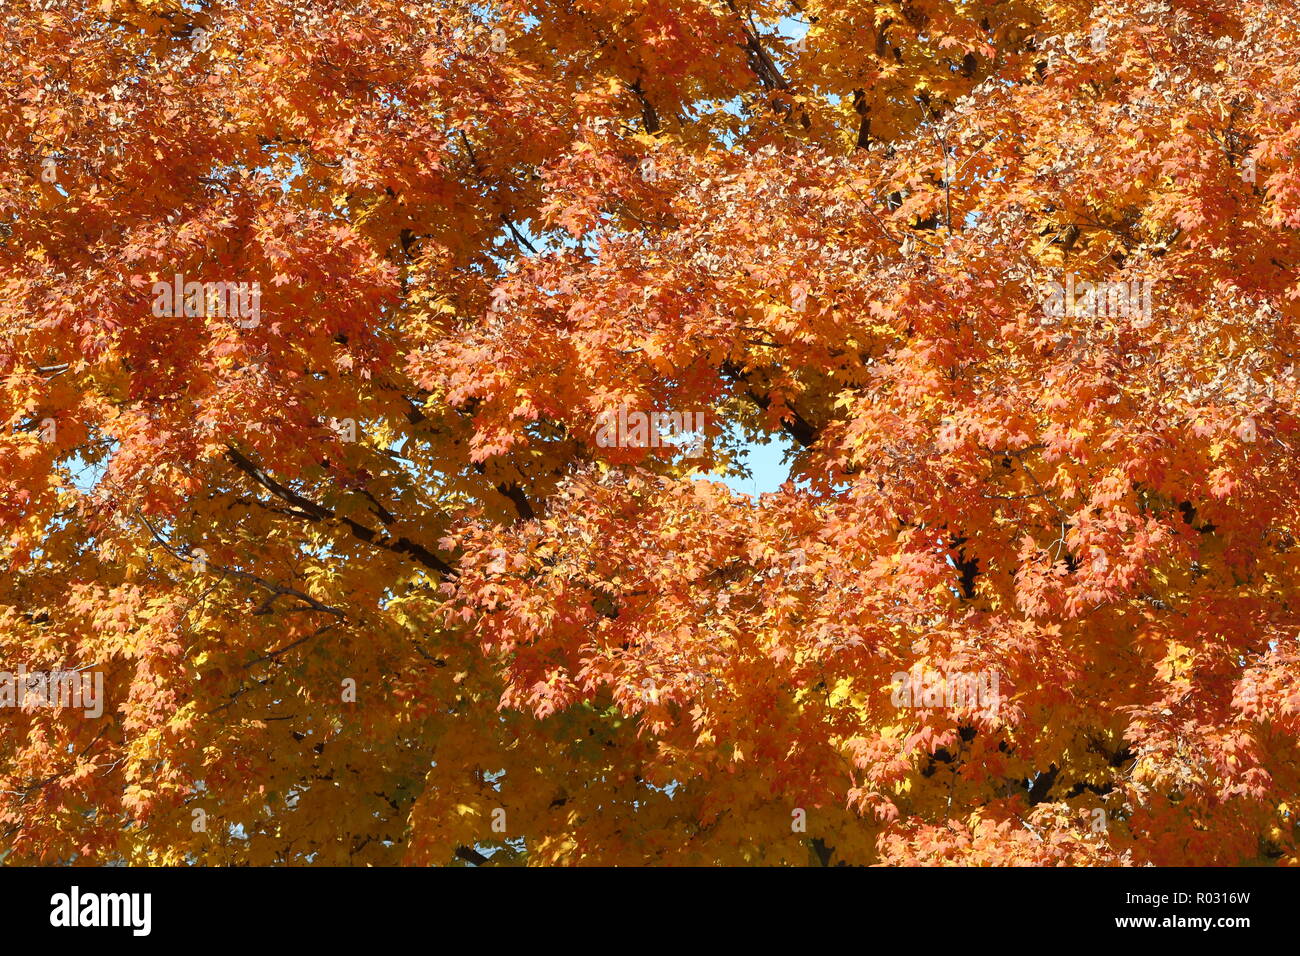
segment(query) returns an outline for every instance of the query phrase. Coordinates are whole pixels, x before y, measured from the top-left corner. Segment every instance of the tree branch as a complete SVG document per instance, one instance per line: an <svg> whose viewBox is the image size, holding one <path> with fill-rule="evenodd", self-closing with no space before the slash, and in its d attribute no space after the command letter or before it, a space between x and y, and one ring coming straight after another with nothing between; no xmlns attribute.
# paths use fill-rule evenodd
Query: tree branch
<svg viewBox="0 0 1300 956"><path fill-rule="evenodd" d="M372 546L408 557L443 576L451 576L454 572L450 564L427 548L403 536L396 537L376 531L311 500L282 485L232 446L227 446L227 458L242 472L277 497L295 507L311 520L316 522L335 521L346 526L354 537Z"/></svg>

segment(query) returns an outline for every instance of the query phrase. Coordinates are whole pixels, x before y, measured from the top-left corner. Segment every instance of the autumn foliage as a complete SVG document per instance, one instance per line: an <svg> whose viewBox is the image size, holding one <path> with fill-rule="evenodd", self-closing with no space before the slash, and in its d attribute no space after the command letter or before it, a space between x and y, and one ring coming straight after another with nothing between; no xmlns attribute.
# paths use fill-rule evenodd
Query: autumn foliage
<svg viewBox="0 0 1300 956"><path fill-rule="evenodd" d="M1295 368L1300 314L1300 17L1292 0L836 0L8 0L0 15L0 670L84 674L102 681L103 713L0 699L0 852L9 863L255 864L1295 864L1300 783L1300 405ZM617 410L704 414L702 450L596 438ZM158 301L155 283L257 283L255 319ZM747 445L788 442L790 482L753 498L719 481L743 470ZM899 675L994 676L993 700L900 692ZM1051 286L1106 290L1121 282L1149 299L1095 296L1052 309Z"/></svg>

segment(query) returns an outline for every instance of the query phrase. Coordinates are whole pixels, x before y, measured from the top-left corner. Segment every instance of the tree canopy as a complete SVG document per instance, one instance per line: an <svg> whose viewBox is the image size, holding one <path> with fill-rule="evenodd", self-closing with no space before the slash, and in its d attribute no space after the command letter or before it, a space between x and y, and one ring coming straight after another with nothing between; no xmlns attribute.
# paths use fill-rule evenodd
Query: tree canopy
<svg viewBox="0 0 1300 956"><path fill-rule="evenodd" d="M1295 864L1300 714L1300 563L1295 355L1300 304L1300 14L1291 0L562 0L10 0L0 11L0 413L0 668L15 676L0 694L0 850L9 862L173 864ZM748 445L788 441L791 479L776 492L746 497L718 481L743 470ZM102 690L101 708L51 705L52 687L67 675ZM629 438L629 412L657 436L666 421L704 423L696 443Z"/></svg>

